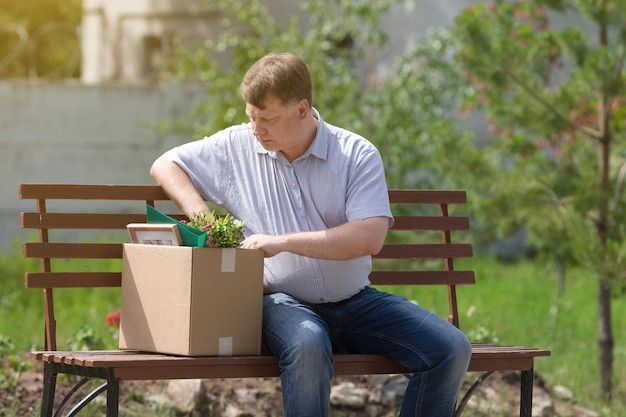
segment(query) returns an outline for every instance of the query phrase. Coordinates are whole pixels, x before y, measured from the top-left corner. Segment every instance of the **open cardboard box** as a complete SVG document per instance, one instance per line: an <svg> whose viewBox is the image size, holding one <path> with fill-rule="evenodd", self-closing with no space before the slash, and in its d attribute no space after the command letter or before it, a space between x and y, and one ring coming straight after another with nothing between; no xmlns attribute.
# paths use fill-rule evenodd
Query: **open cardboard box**
<svg viewBox="0 0 626 417"><path fill-rule="evenodd" d="M121 297L120 348L189 356L213 356L260 355L261 339L263 283L263 252L259 250L207 248L134 244L124 244Z"/></svg>

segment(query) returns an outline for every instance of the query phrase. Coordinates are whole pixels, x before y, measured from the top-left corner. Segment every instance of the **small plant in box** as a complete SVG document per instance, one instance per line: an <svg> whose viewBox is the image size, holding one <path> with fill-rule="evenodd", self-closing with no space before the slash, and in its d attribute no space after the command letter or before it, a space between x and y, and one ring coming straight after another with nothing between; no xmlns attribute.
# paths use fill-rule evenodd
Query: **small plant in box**
<svg viewBox="0 0 626 417"><path fill-rule="evenodd" d="M183 223L202 231L206 232L207 236L205 246L215 248L238 248L244 237L244 232L245 222L236 219L229 214L219 216L212 212L209 213L203 212L193 214L189 221L183 221Z"/></svg>

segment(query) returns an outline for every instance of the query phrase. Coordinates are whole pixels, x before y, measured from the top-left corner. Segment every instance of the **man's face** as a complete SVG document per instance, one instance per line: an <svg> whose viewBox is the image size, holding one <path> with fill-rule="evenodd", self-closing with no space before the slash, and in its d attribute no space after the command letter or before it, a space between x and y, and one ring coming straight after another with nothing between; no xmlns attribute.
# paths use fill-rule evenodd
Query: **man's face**
<svg viewBox="0 0 626 417"><path fill-rule="evenodd" d="M308 113L308 105L306 100L302 100L298 103L286 104L270 95L264 102L266 108L262 109L246 102L246 113L250 120L253 133L261 145L268 151L280 151L291 161L305 152L310 143L310 138L306 137L305 128L305 117Z"/></svg>

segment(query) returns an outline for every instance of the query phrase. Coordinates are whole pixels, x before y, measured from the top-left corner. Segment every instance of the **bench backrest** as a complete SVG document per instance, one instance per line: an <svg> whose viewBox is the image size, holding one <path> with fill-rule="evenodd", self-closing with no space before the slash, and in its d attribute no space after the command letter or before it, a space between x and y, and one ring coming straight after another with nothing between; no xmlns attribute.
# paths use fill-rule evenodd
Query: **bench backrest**
<svg viewBox="0 0 626 417"><path fill-rule="evenodd" d="M145 203L157 207L169 199L159 186L150 185L23 184L19 184L19 198L36 200L36 211L21 213L21 228L38 230L38 241L23 243L23 256L41 259L41 270L25 272L25 287L43 289L45 307L45 350L56 350L56 326L53 297L54 288L120 287L121 283L121 271L83 270L66 270L53 268L53 259L82 259L86 263L93 259L122 259L122 244L129 241L128 235L120 234L119 241L102 243L85 241L85 234L95 231L125 230L128 223L145 223ZM459 327L456 293L456 284L473 284L475 280L473 271L459 271L454 269L454 259L472 257L472 246L466 243L452 243L451 232L470 230L468 217L449 215L449 206L466 203L466 192L454 190L390 190L389 194L395 218L395 223L383 248L374 261L374 269L370 277L373 285L443 285L447 287L450 322ZM83 205L80 201L94 201L97 208L105 205L107 209L93 208L94 204ZM183 215L172 213L173 218L183 219Z"/></svg>

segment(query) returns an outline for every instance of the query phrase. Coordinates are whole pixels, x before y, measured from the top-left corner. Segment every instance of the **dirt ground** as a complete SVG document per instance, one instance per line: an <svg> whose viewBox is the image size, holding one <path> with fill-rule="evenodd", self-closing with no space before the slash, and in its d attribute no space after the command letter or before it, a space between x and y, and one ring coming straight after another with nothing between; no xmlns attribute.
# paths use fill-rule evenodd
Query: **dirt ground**
<svg viewBox="0 0 626 417"><path fill-rule="evenodd" d="M235 390L246 388L256 390L255 405L258 415L278 417L283 415L281 402L280 383L276 377L265 379L240 379L206 380L204 383L209 401L201 409L193 414L189 413L179 413L155 412L159 407L159 398L166 398L167 381L143 381L123 382L120 388L120 416L126 415L131 416L168 415L203 417L223 416L221 409L227 408L229 404L245 408L245 404L236 404L235 395ZM17 391L6 387L0 388L0 417L27 417L38 416L43 385L43 375L42 370L39 366L35 369L29 370L20 375ZM60 376L57 385L56 406L76 383L64 376ZM102 399L98 401L103 407L104 395L101 395Z"/></svg>
<svg viewBox="0 0 626 417"><path fill-rule="evenodd" d="M163 412L164 406L159 404L159 398L166 398L167 381L155 381L123 382L121 386L120 416L145 416L150 415L183 417L256 416L279 417L283 416L281 400L280 381L276 378L243 379L205 380L204 384L207 395L207 403L199 410L192 412ZM16 376L6 368L0 374L0 417L30 417L38 415L43 385L43 376L41 365L37 364L20 375L16 387L11 388L7 382ZM519 406L517 402L519 389L513 373L489 379L482 389L486 392L496 392L499 397L489 399L499 404L508 403L510 410L502 415L514 415ZM540 417L598 417L597 413L583 409L572 402L554 398L554 414ZM340 377L333 383L350 382L370 390L373 382L365 376ZM61 399L76 383L65 376L60 376L57 386L57 405ZM334 412L334 416L359 417L367 415L348 410ZM468 407L464 414L468 417L493 415L489 413L481 413ZM539 379L534 392L545 391L549 392L550 388ZM254 397L246 396L241 396L241 392L252 392ZM388 416L394 415L393 410L388 410ZM240 410L240 414L233 414L235 410ZM103 409L103 400L98 401ZM250 402L254 403L251 409Z"/></svg>
<svg viewBox="0 0 626 417"><path fill-rule="evenodd" d="M120 389L120 416L174 415L178 416L209 417L229 415L225 412L230 406L245 412L249 404L239 401L235 391L247 389L256 393L254 397L254 416L283 417L280 383L278 378L250 378L240 379L204 380L208 401L202 408L193 413L168 413L164 411L157 413L160 398L166 397L168 381L142 381L122 382ZM40 364L35 364L34 368L23 372L19 377L16 389L0 385L0 417L29 417L38 416L43 386L43 372ZM65 376L59 376L57 384L55 405L58 405L61 400L77 382ZM365 381L364 377L354 377L352 378L341 378L336 382L351 381L363 385ZM14 379L14 374L5 367L3 374ZM103 408L104 395L98 401ZM67 406L65 413L71 408Z"/></svg>

